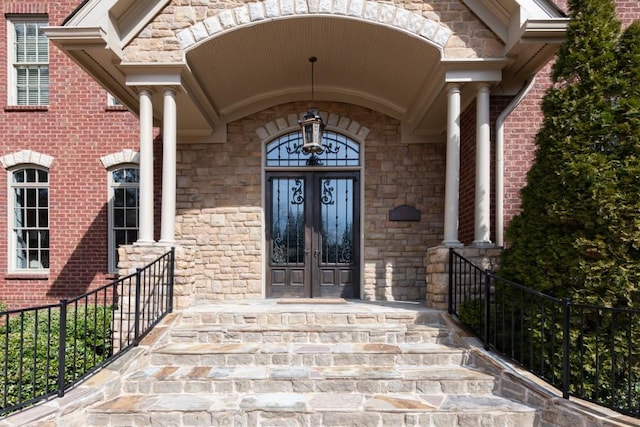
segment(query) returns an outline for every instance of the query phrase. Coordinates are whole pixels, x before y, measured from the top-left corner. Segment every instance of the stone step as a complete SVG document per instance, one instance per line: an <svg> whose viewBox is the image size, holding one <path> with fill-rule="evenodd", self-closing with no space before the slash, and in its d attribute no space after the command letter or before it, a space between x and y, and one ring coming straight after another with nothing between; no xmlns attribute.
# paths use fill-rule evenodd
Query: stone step
<svg viewBox="0 0 640 427"><path fill-rule="evenodd" d="M176 343L184 342L189 343L197 342L204 343L271 343L275 342L288 343L384 343L392 344L401 343L451 343L451 331L444 327L431 325L413 324L363 324L353 325L333 324L289 325L235 324L186 324L182 323L171 329L169 340Z"/></svg>
<svg viewBox="0 0 640 427"><path fill-rule="evenodd" d="M464 349L446 345L431 343L405 343L393 344L371 343L355 343L269 343L265 344L255 343L234 343L230 344L212 343L172 343L156 349L152 354L150 363L157 366L168 365L198 365L223 366L262 365L266 366L277 365L302 366L392 366L401 365L405 366L462 365L467 361L467 355Z"/></svg>
<svg viewBox="0 0 640 427"><path fill-rule="evenodd" d="M493 377L471 369L459 366L447 365L422 367L410 366L329 366L319 367L275 365L271 366L173 366L150 366L127 377L123 389L124 393L135 394L162 393L274 393L378 393L463 394L490 395L493 391L495 383Z"/></svg>
<svg viewBox="0 0 640 427"><path fill-rule="evenodd" d="M496 396L411 394L403 393L386 394L348 393L230 393L192 394L176 393L169 394L125 395L99 405L88 410L87 421L88 426L135 425L166 425L195 426L214 425L237 426L357 426L426 426L443 427L466 426L488 426L523 427L536 425L536 413L534 409Z"/></svg>
<svg viewBox="0 0 640 427"><path fill-rule="evenodd" d="M271 325L351 325L392 324L440 324L442 312L416 304L403 303L400 305L389 302L382 305L371 302L351 302L347 305L335 304L330 305L318 304L284 304L280 305L267 302L263 308L257 302L252 302L250 307L234 304L204 305L191 308L182 312L181 323L211 325L215 324L240 325L252 324Z"/></svg>

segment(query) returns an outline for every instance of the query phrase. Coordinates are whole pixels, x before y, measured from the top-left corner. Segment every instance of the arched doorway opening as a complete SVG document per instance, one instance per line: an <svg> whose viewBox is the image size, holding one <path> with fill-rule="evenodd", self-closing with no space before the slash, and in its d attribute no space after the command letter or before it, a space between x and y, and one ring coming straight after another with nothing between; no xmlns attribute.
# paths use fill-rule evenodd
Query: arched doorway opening
<svg viewBox="0 0 640 427"><path fill-rule="evenodd" d="M271 298L290 297L323 298L333 297L356 298L360 296L360 216L360 145L355 141L336 132L325 131L323 135L324 152L317 154L302 153L302 136L300 132L289 133L275 139L266 145L266 237L268 256L266 266L266 297Z"/></svg>

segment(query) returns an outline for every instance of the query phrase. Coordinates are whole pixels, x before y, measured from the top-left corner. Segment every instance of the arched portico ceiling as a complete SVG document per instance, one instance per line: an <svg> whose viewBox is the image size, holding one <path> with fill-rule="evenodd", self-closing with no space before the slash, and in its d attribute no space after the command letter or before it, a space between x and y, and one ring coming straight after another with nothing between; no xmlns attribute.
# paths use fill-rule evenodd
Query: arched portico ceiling
<svg viewBox="0 0 640 427"><path fill-rule="evenodd" d="M428 81L436 76L441 57L441 50L429 43L388 27L341 17L305 16L300 18L268 21L249 27L227 32L206 41L187 51L186 60L195 77L221 116L228 120L233 120L270 106L285 102L311 99L311 65L307 58L314 56L319 59L314 66L314 100L348 102L372 108L399 119L405 116Z"/></svg>
<svg viewBox="0 0 640 427"><path fill-rule="evenodd" d="M402 120L403 138L412 142L442 140L446 131L446 85L451 82L463 84L463 103L474 99L474 82L491 81L501 93L513 93L552 56L564 33L566 19L545 0L489 0L482 2L461 0L461 7L467 7L493 35L499 49L489 54L468 49L461 54L448 54L469 41L470 33L455 34L446 23L389 4L363 0L268 0L249 3L197 19L175 30L180 50L162 52L165 56L149 53L129 60L126 52L136 45L138 34L148 39L147 25L164 13L178 13L168 0L86 0L62 27L53 27L46 31L50 38L134 112L138 107L136 85L178 85L178 134L199 137L215 132L224 137L224 124L270 106L289 101L311 100L310 56L315 56L315 100L348 102L371 108ZM154 115L159 121L162 117L161 90L154 94Z"/></svg>

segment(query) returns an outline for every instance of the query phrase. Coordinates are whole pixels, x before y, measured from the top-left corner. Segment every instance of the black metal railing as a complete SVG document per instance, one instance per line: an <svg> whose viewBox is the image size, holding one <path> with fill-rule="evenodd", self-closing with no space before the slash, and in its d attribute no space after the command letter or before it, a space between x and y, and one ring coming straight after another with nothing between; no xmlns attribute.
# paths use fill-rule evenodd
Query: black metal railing
<svg viewBox="0 0 640 427"><path fill-rule="evenodd" d="M563 397L574 396L615 410L624 414L640 417L640 310L624 309L572 303L569 299L555 298L499 277L488 270L481 269L452 249L449 258L449 313L455 316L482 340L487 348L502 354L562 391Z"/></svg>
<svg viewBox="0 0 640 427"><path fill-rule="evenodd" d="M73 299L62 300L57 304L0 312L0 416L22 409L44 399L54 396L63 397L66 391L137 344L164 316L172 311L174 272L174 248L168 252L132 274Z"/></svg>

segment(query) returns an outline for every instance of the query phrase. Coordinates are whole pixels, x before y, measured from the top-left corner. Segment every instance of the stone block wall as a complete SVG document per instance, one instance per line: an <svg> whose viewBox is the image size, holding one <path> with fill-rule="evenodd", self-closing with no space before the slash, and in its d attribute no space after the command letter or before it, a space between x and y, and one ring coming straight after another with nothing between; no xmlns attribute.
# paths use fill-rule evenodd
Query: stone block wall
<svg viewBox="0 0 640 427"><path fill-rule="evenodd" d="M426 253L426 306L440 310L448 310L449 268L449 248L440 246L429 248ZM459 254L468 259L475 265L483 269L498 270L502 248L486 248L464 247L455 249Z"/></svg>
<svg viewBox="0 0 640 427"><path fill-rule="evenodd" d="M178 246L175 249L174 282L174 299L173 303L174 309L182 309L190 307L196 303L195 280L193 273L195 267L194 256L194 251L189 248ZM141 268L154 261L169 251L170 247L159 245L128 245L119 247L119 275L122 277L135 273L137 268Z"/></svg>
<svg viewBox="0 0 640 427"><path fill-rule="evenodd" d="M115 312L115 319L112 326L114 335L114 351L118 351L121 347L129 344L133 341L135 334L135 323L136 277L127 278L130 275L134 275L139 268L143 268L168 252L172 248L162 245L128 245L119 247L119 274L122 279L122 285L118 289L118 306ZM179 310L188 308L196 304L195 279L193 273L195 265L194 260L194 252L188 248L179 246L175 247L174 270L173 310ZM165 282L157 279L153 275L155 271L160 271L164 276L165 270L152 270L147 273L146 280L141 289L141 293L153 293L157 296L168 295L169 289L162 288ZM142 312L156 314L159 307L163 307L162 302L142 294L140 308ZM142 318L147 322L151 320ZM150 302L150 306L144 306Z"/></svg>
<svg viewBox="0 0 640 427"><path fill-rule="evenodd" d="M177 201L176 238L179 245L193 252L193 267L190 273L193 280L196 301L251 299L262 298L264 289L264 255L267 251L264 240L264 192L262 154L264 144L283 133L297 130L297 124L291 127L288 118L299 115L307 109L307 103L292 103L274 107L228 125L228 144L179 144L177 156ZM424 254L430 246L436 245L442 240L444 175L444 144L401 144L399 122L369 109L341 103L318 103L319 111L340 119L328 120L336 130L364 140L362 151L364 168L360 179L364 181L363 229L363 276L364 298L368 300L425 300L425 273ZM389 221L389 210L407 204L421 211L420 221Z"/></svg>

